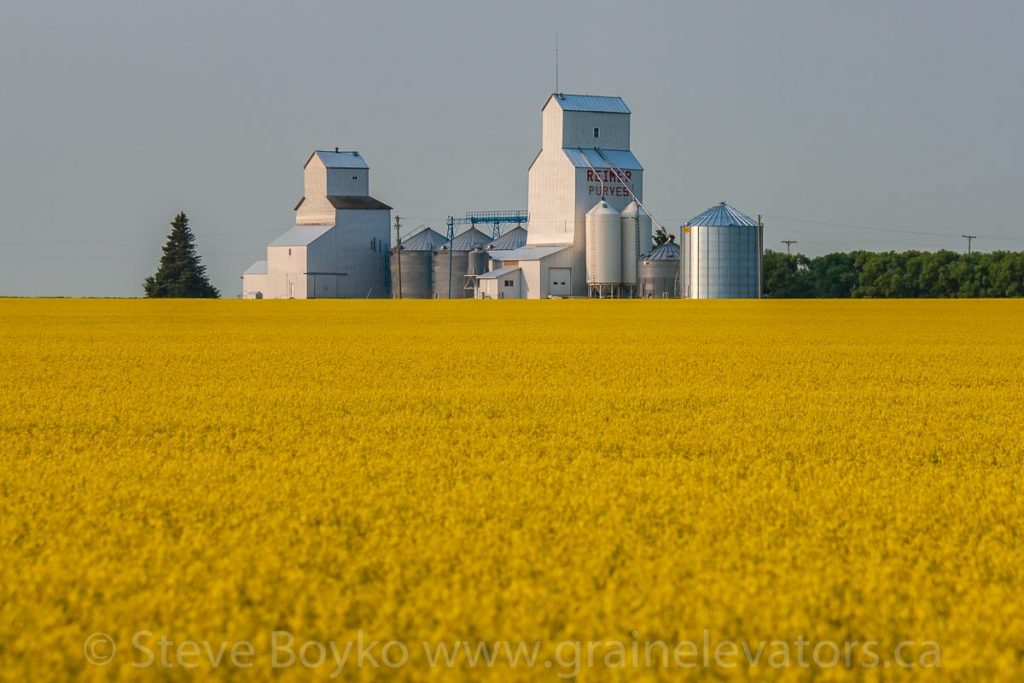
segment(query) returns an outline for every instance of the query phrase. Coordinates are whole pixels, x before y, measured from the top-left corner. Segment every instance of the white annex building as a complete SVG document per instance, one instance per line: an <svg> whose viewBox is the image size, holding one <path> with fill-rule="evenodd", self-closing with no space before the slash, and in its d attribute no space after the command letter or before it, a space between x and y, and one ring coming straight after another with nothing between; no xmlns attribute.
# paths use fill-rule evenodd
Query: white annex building
<svg viewBox="0 0 1024 683"><path fill-rule="evenodd" d="M358 151L315 151L304 166L304 195L296 206L295 226L270 243L267 248L267 259L253 264L243 274L243 297L275 299L352 298L380 298L389 296L389 264L391 207L369 196L369 167Z"/></svg>
<svg viewBox="0 0 1024 683"><path fill-rule="evenodd" d="M488 278L481 277L479 296L483 298L545 298L549 296L586 296L595 279L592 271L588 277L587 246L587 214L603 201L618 214L635 202L634 209L642 203L643 168L630 150L630 110L621 98L555 93L549 97L542 109L542 148L529 169L528 188L529 231L526 245L520 249L492 252L494 270ZM637 246L643 251L650 250L650 237L647 233L645 249L642 237L637 239Z"/></svg>

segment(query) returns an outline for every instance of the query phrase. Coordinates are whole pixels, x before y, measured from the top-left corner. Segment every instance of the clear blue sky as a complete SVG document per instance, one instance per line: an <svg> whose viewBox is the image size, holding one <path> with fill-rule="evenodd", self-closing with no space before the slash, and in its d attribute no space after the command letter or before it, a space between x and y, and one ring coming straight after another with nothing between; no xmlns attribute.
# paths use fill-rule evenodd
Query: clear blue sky
<svg viewBox="0 0 1024 683"><path fill-rule="evenodd" d="M562 91L622 95L633 110L633 149L646 168L644 197L656 215L675 226L721 199L766 219L766 245L795 238L801 251L964 248L963 232L979 234L978 249L1024 249L1020 196L1024 187L1024 3L955 1L767 2L550 2L394 2L304 1L48 2L5 0L0 15L0 295L140 295L142 279L154 271L171 218L181 209L188 213L213 280L227 297L240 292L240 271L262 256L266 242L290 226L301 187L301 166L313 148L358 148L371 164L371 193L407 216L410 228L476 209L525 208L528 165L540 147L540 107L554 86L553 42L559 32Z"/></svg>

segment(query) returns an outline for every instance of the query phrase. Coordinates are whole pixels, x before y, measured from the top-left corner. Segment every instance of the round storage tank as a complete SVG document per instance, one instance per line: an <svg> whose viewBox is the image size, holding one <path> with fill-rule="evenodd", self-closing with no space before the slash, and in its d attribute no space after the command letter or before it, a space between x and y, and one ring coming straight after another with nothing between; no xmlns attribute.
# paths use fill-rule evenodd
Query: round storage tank
<svg viewBox="0 0 1024 683"><path fill-rule="evenodd" d="M713 299L718 298L761 298L762 291L763 224L722 202L693 218L682 228L681 282L683 286L682 295L687 298Z"/></svg>
<svg viewBox="0 0 1024 683"><path fill-rule="evenodd" d="M436 298L446 299L450 298L455 299L466 298L465 287L465 276L468 272L469 251L449 251L446 247L434 252L433 264L434 276L434 294Z"/></svg>
<svg viewBox="0 0 1024 683"><path fill-rule="evenodd" d="M624 212L621 216L620 222L621 226L621 255L622 259L621 268L622 284L632 286L637 284L637 272L640 250L639 217L635 210L630 213ZM627 211L636 204L634 203L627 207Z"/></svg>
<svg viewBox="0 0 1024 683"><path fill-rule="evenodd" d="M426 299L431 298L432 256L432 251L408 251L403 247L401 253L401 270L399 275L399 256L397 247L391 250L390 260L391 276L392 285L395 292L399 292L399 284L401 282L399 298L405 298Z"/></svg>
<svg viewBox="0 0 1024 683"><path fill-rule="evenodd" d="M399 262L397 246L390 251L390 265L392 288L395 297L408 298L432 298L432 271L433 251L446 243L445 237L430 227L424 228L401 242L401 277L399 277ZM399 291L399 280L401 280L401 287Z"/></svg>
<svg viewBox="0 0 1024 683"><path fill-rule="evenodd" d="M619 285L622 281L622 238L621 215L604 201L600 201L586 215L586 271L588 285Z"/></svg>
<svg viewBox="0 0 1024 683"><path fill-rule="evenodd" d="M490 255L480 247L475 247L468 255L468 274L473 275L479 275L487 272L490 259Z"/></svg>
<svg viewBox="0 0 1024 683"><path fill-rule="evenodd" d="M652 239L653 235L652 226L652 220L649 214L634 201L623 210L622 217L623 231L636 229L637 251L638 259L651 252L653 248ZM625 241L624 248L623 276L624 282L632 282L627 279L625 252ZM624 240L628 238L624 235Z"/></svg>
<svg viewBox="0 0 1024 683"><path fill-rule="evenodd" d="M453 242L445 242L444 246L434 251L434 280L433 293L436 298L451 298L455 299L471 297L473 292L465 290L466 276L469 272L469 254L477 247L482 247L491 241L490 237L473 227L453 237Z"/></svg>
<svg viewBox="0 0 1024 683"><path fill-rule="evenodd" d="M679 246L671 242L667 242L654 249L650 253L643 256L640 262L638 276L639 281L638 295L643 298L677 298L679 275L680 253Z"/></svg>

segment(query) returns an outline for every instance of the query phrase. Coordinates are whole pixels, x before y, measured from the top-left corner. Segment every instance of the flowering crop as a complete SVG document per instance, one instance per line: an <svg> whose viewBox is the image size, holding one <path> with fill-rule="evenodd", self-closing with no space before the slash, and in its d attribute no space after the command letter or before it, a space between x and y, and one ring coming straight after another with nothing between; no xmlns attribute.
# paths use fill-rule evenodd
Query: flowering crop
<svg viewBox="0 0 1024 683"><path fill-rule="evenodd" d="M669 678L787 680L1021 680L1024 662L1024 301L24 301L0 300L0 680L322 679L624 680ZM853 663L809 664L636 662L607 658L617 644L701 642L706 633L712 642L763 643L877 642L878 666L856 645ZM282 632L300 643L397 642L407 650L401 666L350 661L339 670L328 646L325 664L269 660ZM420 643L535 643L536 662L432 665ZM221 643L252 646L251 667L214 659ZM597 643L595 661L568 661L566 643ZM928 642L941 646L941 666L916 660ZM891 661L894 646L907 640L914 667ZM110 639L92 652L92 634Z"/></svg>

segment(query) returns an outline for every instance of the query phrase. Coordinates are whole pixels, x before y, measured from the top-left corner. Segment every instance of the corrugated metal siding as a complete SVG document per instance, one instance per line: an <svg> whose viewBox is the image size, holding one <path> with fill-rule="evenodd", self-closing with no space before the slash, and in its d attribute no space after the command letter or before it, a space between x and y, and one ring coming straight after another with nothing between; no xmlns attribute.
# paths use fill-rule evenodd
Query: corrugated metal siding
<svg viewBox="0 0 1024 683"><path fill-rule="evenodd" d="M576 111L629 114L630 110L621 97L578 95L557 93L550 96L564 111Z"/></svg>
<svg viewBox="0 0 1024 683"><path fill-rule="evenodd" d="M343 197L366 197L369 192L368 169L354 168L327 168L327 195Z"/></svg>
<svg viewBox="0 0 1024 683"><path fill-rule="evenodd" d="M545 149L530 168L528 184L528 200L529 216L527 244L566 244L572 242L575 227L573 221L575 177L577 170L568 160L560 148Z"/></svg>
<svg viewBox="0 0 1024 683"><path fill-rule="evenodd" d="M630 115L591 112L563 112L562 141L558 146L563 148L594 147L613 149L630 149ZM598 134L595 136L595 128Z"/></svg>
<svg viewBox="0 0 1024 683"><path fill-rule="evenodd" d="M761 228L757 226L690 226L683 231L686 260L681 265L684 278L684 295L690 298L759 298L761 291Z"/></svg>
<svg viewBox="0 0 1024 683"><path fill-rule="evenodd" d="M379 298L388 296L390 236L390 215L387 211L367 210L350 210L339 214L338 224L325 238L310 246L306 270L310 275L310 289L315 288L315 298L360 298L364 297Z"/></svg>

